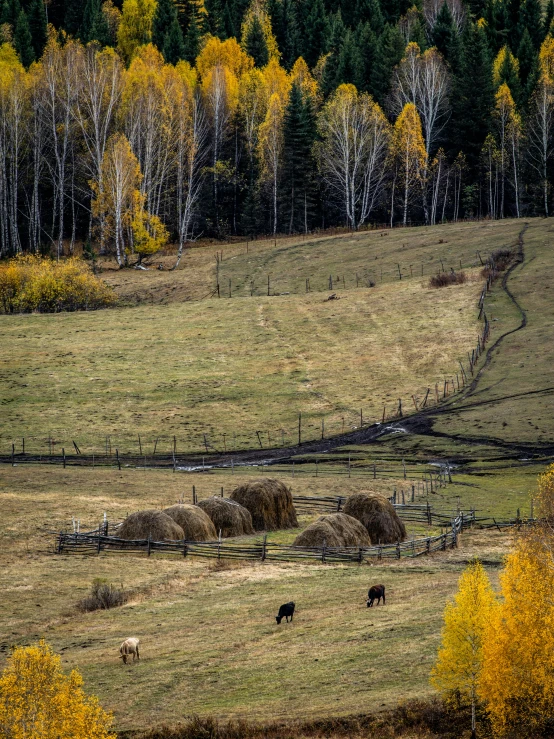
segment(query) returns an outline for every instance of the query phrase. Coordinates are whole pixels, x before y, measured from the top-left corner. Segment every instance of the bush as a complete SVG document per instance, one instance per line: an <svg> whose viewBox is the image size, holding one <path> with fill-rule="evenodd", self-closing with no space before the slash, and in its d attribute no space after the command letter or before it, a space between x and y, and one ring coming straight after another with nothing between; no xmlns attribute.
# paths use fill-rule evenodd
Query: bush
<svg viewBox="0 0 554 739"><path fill-rule="evenodd" d="M467 282L467 277L464 271L456 272L452 269L450 273L445 272L439 273L431 277L429 281L429 287L436 288L442 287L455 284L462 284Z"/></svg>
<svg viewBox="0 0 554 739"><path fill-rule="evenodd" d="M90 595L81 600L78 604L79 611L88 612L98 610L105 610L123 605L127 602L127 594L122 590L115 587L110 583L105 580L99 579L95 579L93 582Z"/></svg>
<svg viewBox="0 0 554 739"><path fill-rule="evenodd" d="M4 313L37 312L52 312L95 309L112 305L115 301L115 295L109 287L95 276L85 262L76 258L72 258L58 262L37 256L21 256L0 265L0 308Z"/></svg>

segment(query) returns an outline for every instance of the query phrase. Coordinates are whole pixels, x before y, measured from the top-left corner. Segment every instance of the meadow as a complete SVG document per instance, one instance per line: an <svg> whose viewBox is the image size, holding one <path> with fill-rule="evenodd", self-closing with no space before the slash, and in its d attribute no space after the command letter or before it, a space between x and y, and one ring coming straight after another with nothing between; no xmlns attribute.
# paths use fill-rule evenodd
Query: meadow
<svg viewBox="0 0 554 739"><path fill-rule="evenodd" d="M499 278L484 303L491 324L490 353L477 364L474 387L432 406L424 416L391 426L370 445L349 444L329 454L303 454L276 466L190 472L114 466L68 467L40 464L0 466L0 492L4 524L0 563L0 668L11 646L45 637L62 656L64 666L81 669L88 689L115 713L117 729L130 731L174 723L194 714L258 722L306 720L385 711L413 698L427 699L433 694L428 679L439 642L444 604L455 592L460 573L473 556L480 556L495 586L510 539L510 531L472 529L463 533L459 548L428 557L355 566L259 563L105 553L98 557L53 555L54 533L80 520L82 528L95 527L105 513L114 522L139 509L167 507L180 499L190 502L193 484L201 499L264 473L290 484L294 495L346 495L364 489L389 495L416 485L416 501L446 513L474 508L479 516L500 519L529 514L537 477L554 454L554 421L548 405L554 386L552 347L552 220L530 220L523 235L524 261L510 272L505 291ZM171 449L175 434L178 450L252 448L296 442L298 412L302 412L304 438L320 438L323 417L326 436L358 427L362 408L365 423L380 420L384 407L393 415L398 399L422 398L427 388L454 374L481 330L476 304L482 287L481 260L498 247L517 247L523 221L501 221L249 243L198 246L188 252L180 271L112 271L104 262L102 276L120 293L120 307L97 312L2 317L2 452L21 448L46 454L76 440L83 451L103 453L106 435L124 453ZM84 614L76 607L98 577L129 590L130 600L121 608ZM460 259L469 279L465 284L432 290L427 279L441 269L460 268ZM120 640L133 634L141 637L142 663L123 667L116 654ZM425 493L419 483L446 458L452 463L452 483ZM387 606L367 610L364 600L369 584L387 583ZM293 599L299 607L293 624L276 626L274 616L280 603ZM220 288L231 280L232 298L213 296L217 253ZM298 531L271 532L270 540L290 543ZM421 524L408 525L409 537L436 533ZM327 301L330 274L338 300ZM302 514L301 527L314 518Z"/></svg>

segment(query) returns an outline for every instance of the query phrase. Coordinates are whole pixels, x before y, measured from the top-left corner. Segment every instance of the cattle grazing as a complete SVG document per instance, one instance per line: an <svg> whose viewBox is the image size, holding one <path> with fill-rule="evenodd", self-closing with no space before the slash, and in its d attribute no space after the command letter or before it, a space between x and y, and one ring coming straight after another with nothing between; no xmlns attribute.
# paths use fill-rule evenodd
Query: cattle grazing
<svg viewBox="0 0 554 739"><path fill-rule="evenodd" d="M383 603L385 605L385 585L375 585L370 588L368 592L367 607L372 607L375 599L377 599L377 604L378 606L382 597Z"/></svg>
<svg viewBox="0 0 554 739"><path fill-rule="evenodd" d="M278 614L276 617L277 624L280 624L283 617L285 617L288 624L289 618L292 623L295 606L295 602L290 602L280 606Z"/></svg>
<svg viewBox="0 0 554 739"><path fill-rule="evenodd" d="M123 641L120 647L120 655L122 659L124 664L127 664L127 658L132 655L133 659L133 663L135 660L140 661L139 648L139 638L128 638Z"/></svg>

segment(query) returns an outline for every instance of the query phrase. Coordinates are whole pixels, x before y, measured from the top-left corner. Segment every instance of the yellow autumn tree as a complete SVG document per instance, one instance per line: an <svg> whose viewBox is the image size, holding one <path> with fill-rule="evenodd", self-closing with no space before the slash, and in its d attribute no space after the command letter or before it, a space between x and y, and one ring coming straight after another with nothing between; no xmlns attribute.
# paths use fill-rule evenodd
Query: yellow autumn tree
<svg viewBox="0 0 554 739"><path fill-rule="evenodd" d="M519 62L506 44L505 46L501 48L493 62L493 83L495 87L499 87L503 80L503 72L507 67L511 67L516 75L519 75Z"/></svg>
<svg viewBox="0 0 554 739"><path fill-rule="evenodd" d="M242 74L253 68L254 64L253 59L246 54L237 42L235 38L230 38L223 41L210 35L206 40L202 49L196 60L196 70L203 80L214 67L224 67L233 73L236 78L240 78Z"/></svg>
<svg viewBox="0 0 554 739"><path fill-rule="evenodd" d="M554 80L554 39L552 36L548 35L541 46L539 54L539 66L540 72L551 84Z"/></svg>
<svg viewBox="0 0 554 739"><path fill-rule="evenodd" d="M123 0L122 13L117 32L118 48L126 61L130 62L138 48L143 45L150 43L152 39L152 24L157 5L156 0Z"/></svg>
<svg viewBox="0 0 554 739"><path fill-rule="evenodd" d="M275 36L273 35L271 20L264 0L253 0L245 14L241 29L241 47L247 53L248 41L254 23L258 23L262 33L267 49L268 58L279 58L280 54Z"/></svg>
<svg viewBox="0 0 554 739"><path fill-rule="evenodd" d="M487 575L481 563L474 560L465 570L459 580L458 589L453 601L447 604L444 615L444 624L441 643L436 664L432 671L431 682L447 699L456 694L462 696L471 702L472 712L472 732L475 733L475 712L478 694L478 688L483 662L483 645L487 626L497 609L496 599Z"/></svg>
<svg viewBox="0 0 554 739"><path fill-rule="evenodd" d="M319 94L318 83L311 73L307 64L302 57L298 57L293 66L290 75L291 84L297 84L301 91L305 99L309 99L315 108L319 101Z"/></svg>
<svg viewBox="0 0 554 739"><path fill-rule="evenodd" d="M406 103L395 123L392 136L390 151L390 156L393 169L393 177L391 201L391 224L393 219L396 190L401 192L402 219L403 225L407 225L409 205L415 195L421 192L425 176L427 161L427 155L422 132L421 121L414 103Z"/></svg>
<svg viewBox="0 0 554 739"><path fill-rule="evenodd" d="M495 737L530 737L546 736L554 714L554 539L550 526L536 525L518 536L515 549L508 557L500 578L502 601L489 620L485 632L482 669L479 692L486 705Z"/></svg>
<svg viewBox="0 0 554 739"><path fill-rule="evenodd" d="M278 217L278 188L284 140L283 131L284 105L282 100L278 94L274 93L270 98L266 116L259 129L258 152L261 168L261 180L270 189L272 206L272 231L276 234Z"/></svg>
<svg viewBox="0 0 554 739"><path fill-rule="evenodd" d="M110 731L112 724L112 716L103 710L96 698L87 696L82 689L83 681L78 671L72 671L69 676L62 671L60 659L45 642L41 642L27 647L19 647L14 650L0 679L0 735L5 739L73 739L80 737L88 739L116 739L116 735Z"/></svg>
<svg viewBox="0 0 554 739"><path fill-rule="evenodd" d="M263 73L267 88L268 100L274 94L278 95L282 103L286 106L292 84L291 80L287 72L279 63L278 59L272 58L263 70Z"/></svg>

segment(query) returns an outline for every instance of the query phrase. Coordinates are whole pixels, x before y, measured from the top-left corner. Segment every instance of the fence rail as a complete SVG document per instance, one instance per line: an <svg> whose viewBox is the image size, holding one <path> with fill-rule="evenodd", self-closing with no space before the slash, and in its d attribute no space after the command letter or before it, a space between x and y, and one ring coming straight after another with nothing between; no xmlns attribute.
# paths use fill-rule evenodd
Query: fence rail
<svg viewBox="0 0 554 739"><path fill-rule="evenodd" d="M307 561L361 563L368 560L397 559L404 557L415 557L457 546L458 535L475 521L475 513L462 513L448 521L448 531L434 536L420 538L402 542L366 547L296 547L267 542L267 537L254 542L226 541L193 542L184 540L159 542L150 539L128 540L108 535L109 523L105 521L96 531L67 533L59 532L56 537L56 553L64 554L98 555L103 552L138 552L150 555L156 552L177 554L184 557L193 556L217 558L269 561Z"/></svg>

